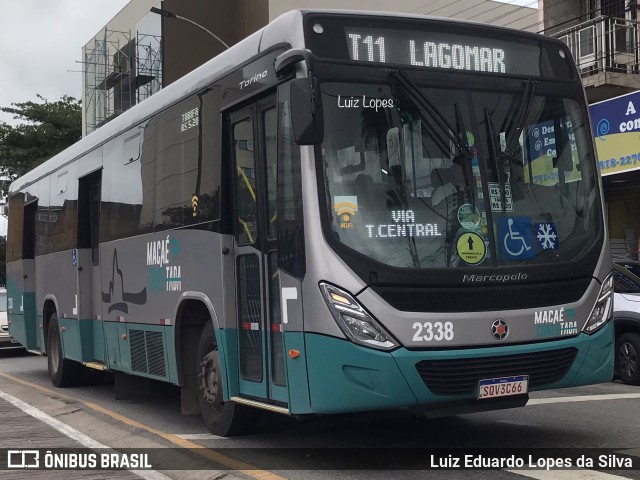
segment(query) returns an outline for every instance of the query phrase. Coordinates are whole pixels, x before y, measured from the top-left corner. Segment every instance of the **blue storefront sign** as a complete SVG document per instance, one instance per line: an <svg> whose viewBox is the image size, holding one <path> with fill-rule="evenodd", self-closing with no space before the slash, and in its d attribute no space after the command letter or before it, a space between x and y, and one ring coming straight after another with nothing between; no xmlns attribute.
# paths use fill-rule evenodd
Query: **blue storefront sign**
<svg viewBox="0 0 640 480"><path fill-rule="evenodd" d="M595 141L600 171L603 176L633 170L640 169L640 92L631 93L594 104L589 107L593 133L595 137Z"/></svg>

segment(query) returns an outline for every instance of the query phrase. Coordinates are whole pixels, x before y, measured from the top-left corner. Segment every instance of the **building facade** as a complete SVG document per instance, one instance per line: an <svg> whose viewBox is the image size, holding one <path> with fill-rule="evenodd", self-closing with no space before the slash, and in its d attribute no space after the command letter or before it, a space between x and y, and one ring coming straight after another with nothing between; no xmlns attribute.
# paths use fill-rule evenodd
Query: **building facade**
<svg viewBox="0 0 640 480"><path fill-rule="evenodd" d="M136 0L131 2L112 19L82 49L83 75L83 136L99 127L121 113L159 90L163 86L161 41L162 36L160 16L150 13L150 8L161 5L158 0Z"/></svg>
<svg viewBox="0 0 640 480"><path fill-rule="evenodd" d="M640 24L638 20L638 7L635 0L540 0L540 7L544 23L544 33L561 39L570 47L580 71L588 100L591 106L591 118L596 138L596 145L603 183L613 255L637 258L640 251L640 219L636 212L636 207L640 202L640 110L640 94L634 94L640 90Z"/></svg>

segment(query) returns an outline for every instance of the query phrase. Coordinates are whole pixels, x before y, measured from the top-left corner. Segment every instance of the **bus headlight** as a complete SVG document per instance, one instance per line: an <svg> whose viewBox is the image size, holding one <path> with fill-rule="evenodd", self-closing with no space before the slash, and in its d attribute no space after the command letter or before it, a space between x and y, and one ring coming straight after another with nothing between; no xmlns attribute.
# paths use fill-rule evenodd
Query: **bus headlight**
<svg viewBox="0 0 640 480"><path fill-rule="evenodd" d="M321 282L319 285L324 298L334 318L341 329L350 340L358 344L383 350L391 350L399 345L391 336L350 294L343 290L327 283Z"/></svg>
<svg viewBox="0 0 640 480"><path fill-rule="evenodd" d="M603 282L598 296L598 299L593 308L583 329L584 332L591 334L598 330L601 327L612 317L613 311L613 274L609 274Z"/></svg>

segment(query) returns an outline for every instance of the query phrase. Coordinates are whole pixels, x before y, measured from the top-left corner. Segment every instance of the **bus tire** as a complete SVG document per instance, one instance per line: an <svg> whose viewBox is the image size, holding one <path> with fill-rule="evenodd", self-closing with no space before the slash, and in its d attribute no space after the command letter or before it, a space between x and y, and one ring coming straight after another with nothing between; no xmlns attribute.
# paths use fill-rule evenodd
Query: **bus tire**
<svg viewBox="0 0 640 480"><path fill-rule="evenodd" d="M615 355L615 369L618 376L623 383L631 385L640 385L640 364L639 360L640 354L640 334L636 333L625 333L616 340Z"/></svg>
<svg viewBox="0 0 640 480"><path fill-rule="evenodd" d="M209 319L204 325L199 338L196 360L197 360L196 370L197 374L196 393L203 421L211 433L220 436L233 436L247 433L254 423L257 415L255 409L232 402L223 402L222 380L218 349L214 335L212 323Z"/></svg>
<svg viewBox="0 0 640 480"><path fill-rule="evenodd" d="M47 339L47 359L49 375L54 386L63 388L77 384L81 365L73 361L64 358L61 345L60 333L57 314L54 312L50 318Z"/></svg>

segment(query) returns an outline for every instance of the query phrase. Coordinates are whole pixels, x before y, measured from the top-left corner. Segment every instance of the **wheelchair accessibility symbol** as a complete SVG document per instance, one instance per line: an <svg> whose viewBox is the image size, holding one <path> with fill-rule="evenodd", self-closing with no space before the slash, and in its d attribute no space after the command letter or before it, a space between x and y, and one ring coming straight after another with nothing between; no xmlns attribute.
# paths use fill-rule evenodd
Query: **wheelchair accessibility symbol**
<svg viewBox="0 0 640 480"><path fill-rule="evenodd" d="M529 259L535 256L533 232L533 227L530 219L526 217L504 217L499 219L498 230L498 236L500 243L500 249L501 257L508 260L519 259Z"/></svg>

